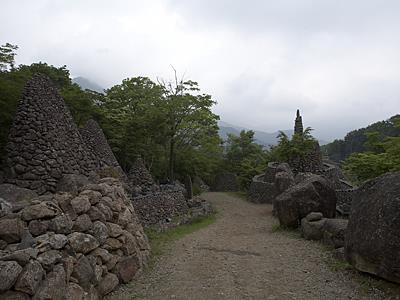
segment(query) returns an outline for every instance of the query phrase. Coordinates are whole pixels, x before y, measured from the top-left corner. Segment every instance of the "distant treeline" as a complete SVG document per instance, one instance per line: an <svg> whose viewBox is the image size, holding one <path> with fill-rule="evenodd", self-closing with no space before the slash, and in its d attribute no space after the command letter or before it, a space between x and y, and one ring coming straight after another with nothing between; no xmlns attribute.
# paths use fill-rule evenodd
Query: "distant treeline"
<svg viewBox="0 0 400 300"><path fill-rule="evenodd" d="M351 131L346 135L344 139L338 139L328 144L321 147L322 150L328 157L334 161L339 162L343 161L347 158L354 153L360 153L364 152L369 151L367 142L368 138L368 133L377 133L377 140L382 142L385 138L390 137L395 137L400 136L400 128L396 126L396 120L400 118L400 115L395 115L387 120L374 123L364 128L359 129Z"/></svg>

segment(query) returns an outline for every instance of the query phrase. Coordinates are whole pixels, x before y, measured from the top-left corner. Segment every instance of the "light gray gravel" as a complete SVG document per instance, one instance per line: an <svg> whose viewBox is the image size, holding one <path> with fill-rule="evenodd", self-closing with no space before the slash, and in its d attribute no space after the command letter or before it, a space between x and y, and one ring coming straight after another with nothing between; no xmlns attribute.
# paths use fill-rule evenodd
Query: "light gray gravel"
<svg viewBox="0 0 400 300"><path fill-rule="evenodd" d="M161 256L155 267L142 275L135 281L117 290L109 299L202 299L267 299L271 300L300 299L336 300L347 299L386 299L378 293L365 293L353 275L347 272L331 271L326 262L327 256L331 255L329 251L324 251L320 244L304 240L286 232L274 232L273 229L277 222L272 216L272 205L256 205L224 193L208 193L203 196L214 205L219 213L215 223L173 243L165 254Z"/></svg>

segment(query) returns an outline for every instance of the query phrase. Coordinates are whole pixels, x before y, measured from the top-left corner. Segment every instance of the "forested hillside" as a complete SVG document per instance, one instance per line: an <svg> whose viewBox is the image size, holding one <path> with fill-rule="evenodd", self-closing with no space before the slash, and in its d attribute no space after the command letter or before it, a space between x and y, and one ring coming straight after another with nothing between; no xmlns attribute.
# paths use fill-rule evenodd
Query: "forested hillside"
<svg viewBox="0 0 400 300"><path fill-rule="evenodd" d="M386 137L391 136L400 136L400 128L395 126L395 120L400 117L400 115L395 115L387 120L374 123L364 128L358 129L350 132L346 135L344 139L339 139L332 142L322 147L322 149L327 156L331 159L337 162L343 161L350 155L353 153L358 153L363 152L368 150L368 146L364 145L367 141L367 133L377 132L378 133L376 137L378 141L383 141Z"/></svg>

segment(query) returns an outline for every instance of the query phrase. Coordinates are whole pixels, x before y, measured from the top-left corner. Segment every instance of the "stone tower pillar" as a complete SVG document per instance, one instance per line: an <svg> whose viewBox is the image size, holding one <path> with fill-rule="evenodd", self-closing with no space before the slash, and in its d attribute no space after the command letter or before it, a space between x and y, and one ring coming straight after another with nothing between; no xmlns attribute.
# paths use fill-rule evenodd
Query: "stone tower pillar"
<svg viewBox="0 0 400 300"><path fill-rule="evenodd" d="M297 134L295 133L299 134L303 134L303 127L302 118L300 114L299 109L297 109L296 117L295 122L294 133Z"/></svg>

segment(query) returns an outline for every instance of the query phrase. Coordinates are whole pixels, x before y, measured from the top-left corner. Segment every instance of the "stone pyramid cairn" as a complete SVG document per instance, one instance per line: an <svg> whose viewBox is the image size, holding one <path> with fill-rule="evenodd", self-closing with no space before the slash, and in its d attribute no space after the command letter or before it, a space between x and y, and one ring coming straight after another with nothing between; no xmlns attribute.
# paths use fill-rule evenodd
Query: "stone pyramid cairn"
<svg viewBox="0 0 400 300"><path fill-rule="evenodd" d="M142 158L139 155L131 168L128 177L129 184L132 189L137 191L133 193L140 194L145 194L149 192L154 192L157 186L154 181L151 174L146 167Z"/></svg>
<svg viewBox="0 0 400 300"><path fill-rule="evenodd" d="M63 99L49 78L41 74L35 74L31 80L26 84L23 94L18 106L13 125L10 131L7 151L8 181L22 187L34 190L41 194L55 191L57 181L65 174L79 174L88 176L90 172L97 169L94 157L87 148L71 115Z"/></svg>
<svg viewBox="0 0 400 300"><path fill-rule="evenodd" d="M96 158L97 158L99 167L101 168L110 167L120 168L120 166L110 147L102 129L96 121L92 119L90 119L83 128L80 129L80 132L85 142Z"/></svg>

